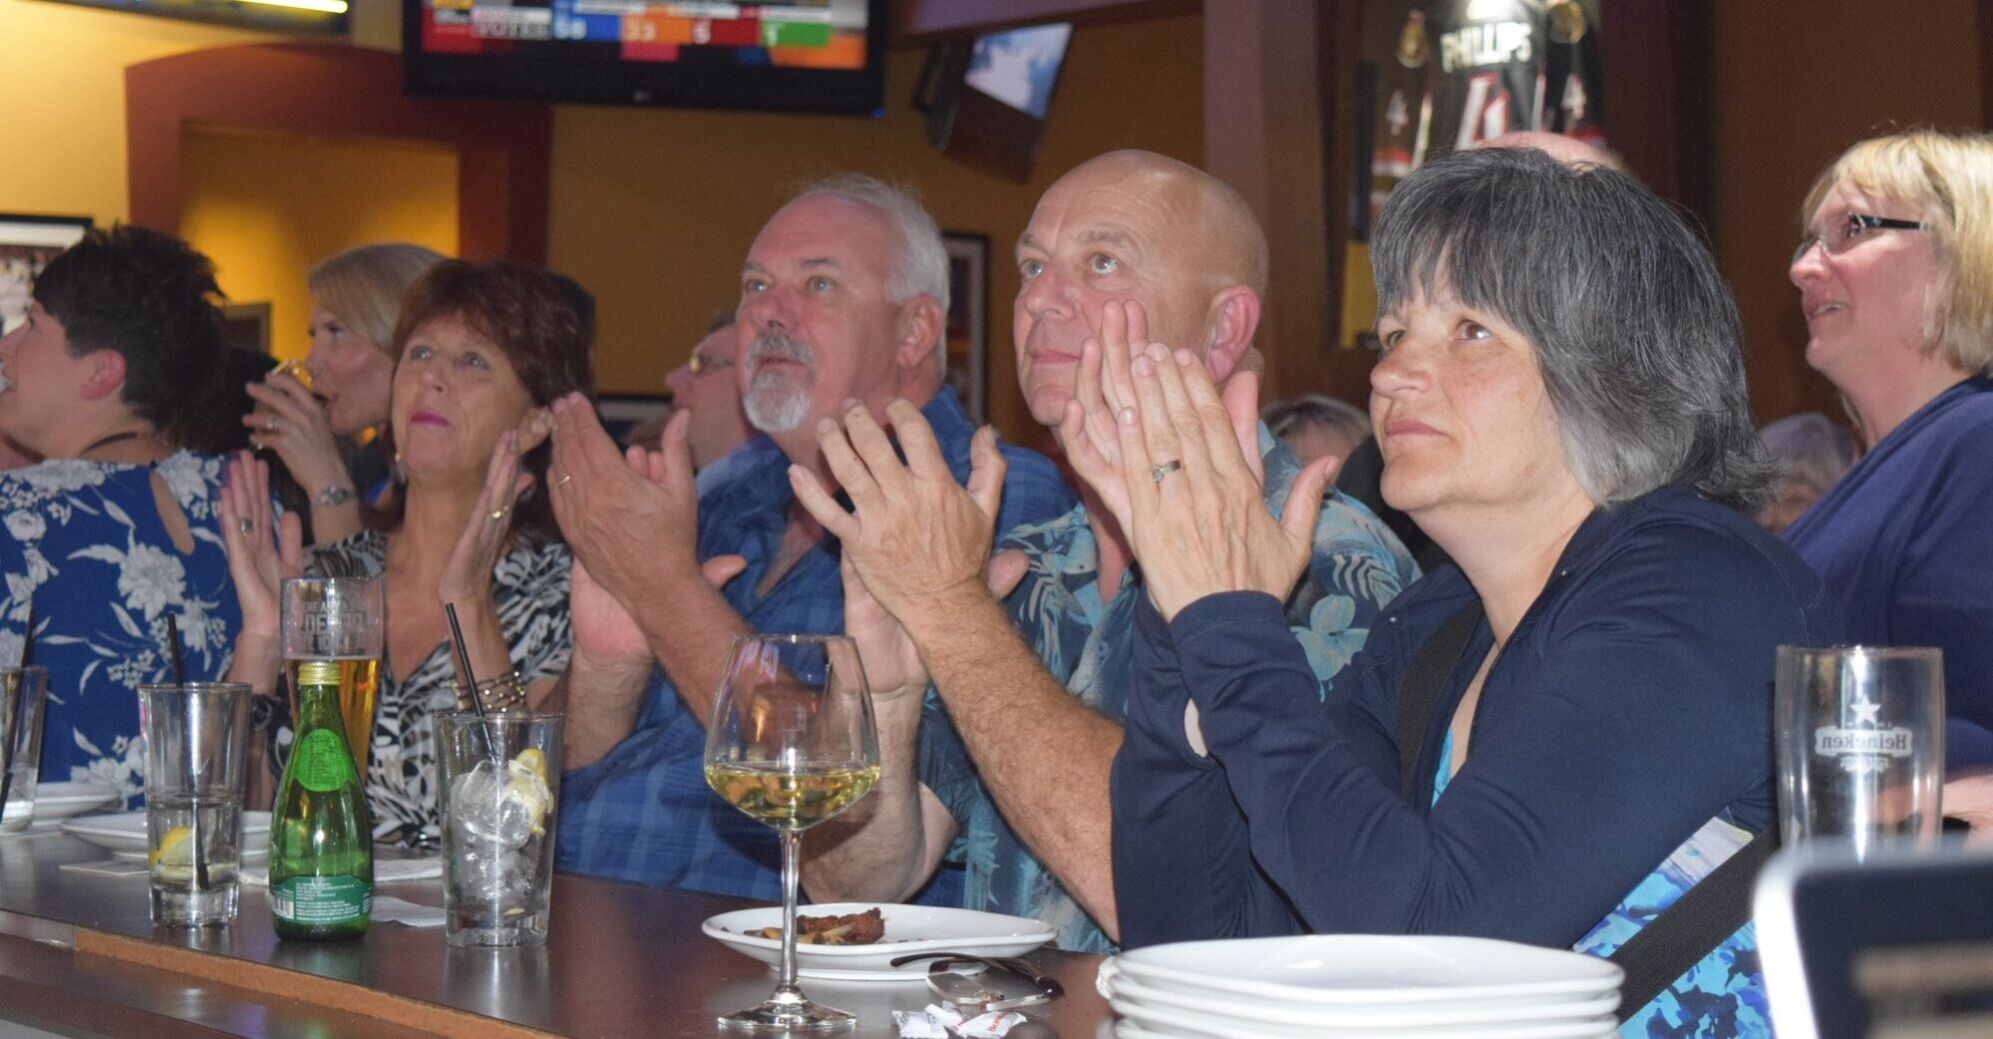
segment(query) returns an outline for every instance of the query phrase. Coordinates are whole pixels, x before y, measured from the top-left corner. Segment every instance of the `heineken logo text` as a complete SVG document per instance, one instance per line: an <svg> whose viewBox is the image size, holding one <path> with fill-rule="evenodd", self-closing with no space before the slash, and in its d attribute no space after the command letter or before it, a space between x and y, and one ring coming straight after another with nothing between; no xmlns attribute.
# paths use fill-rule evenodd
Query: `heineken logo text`
<svg viewBox="0 0 1993 1039"><path fill-rule="evenodd" d="M1819 755L1834 757L1849 755L1884 755L1901 758L1910 756L1914 751L1914 733L1904 728L1872 729L1846 729L1834 727L1822 727L1814 731L1814 752Z"/></svg>

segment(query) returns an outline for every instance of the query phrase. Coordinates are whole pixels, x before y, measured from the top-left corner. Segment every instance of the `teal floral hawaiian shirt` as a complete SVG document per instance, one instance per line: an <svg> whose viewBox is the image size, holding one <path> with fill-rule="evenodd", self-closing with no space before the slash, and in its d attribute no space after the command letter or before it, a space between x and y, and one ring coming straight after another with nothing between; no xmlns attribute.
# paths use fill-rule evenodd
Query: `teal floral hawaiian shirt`
<svg viewBox="0 0 1993 1039"><path fill-rule="evenodd" d="M1006 602L1013 619L1049 671L1086 705L1119 721L1123 715L1133 674L1134 608L1143 593L1137 570L1127 571L1111 597L1104 597L1099 583L1097 547L1084 505L1059 518L1014 529L1002 539L999 549L1021 549L1030 560L1028 573ZM922 732L921 779L953 814L960 834L948 857L965 868L965 907L1041 919L1057 928L1060 948L1103 953L1114 948L1095 923L1010 830L980 782L937 697L930 695ZM1359 502L1334 493L1324 503L1314 538L1314 557L1307 576L1287 605L1288 621L1324 686L1357 652L1384 606L1417 576L1416 564L1388 528ZM1269 510L1281 514L1300 463L1262 427L1260 435Z"/></svg>

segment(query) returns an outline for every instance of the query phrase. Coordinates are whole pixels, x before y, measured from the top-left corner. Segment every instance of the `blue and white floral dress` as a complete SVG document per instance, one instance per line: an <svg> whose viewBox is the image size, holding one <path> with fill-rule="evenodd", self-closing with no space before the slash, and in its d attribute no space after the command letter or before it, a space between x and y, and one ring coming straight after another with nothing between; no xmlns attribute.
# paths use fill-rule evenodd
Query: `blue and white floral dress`
<svg viewBox="0 0 1993 1039"><path fill-rule="evenodd" d="M44 782L91 780L114 785L132 804L143 791L143 759L135 691L139 684L172 680L165 617L176 617L187 680L219 680L226 672L240 618L217 520L224 465L218 457L183 450L153 465L124 465L81 460L58 460L0 473L0 571L6 591L0 602L0 663L19 663L32 602L35 631L34 662L50 670L40 775ZM192 549L182 553L168 533L154 495L154 474L186 517Z"/></svg>

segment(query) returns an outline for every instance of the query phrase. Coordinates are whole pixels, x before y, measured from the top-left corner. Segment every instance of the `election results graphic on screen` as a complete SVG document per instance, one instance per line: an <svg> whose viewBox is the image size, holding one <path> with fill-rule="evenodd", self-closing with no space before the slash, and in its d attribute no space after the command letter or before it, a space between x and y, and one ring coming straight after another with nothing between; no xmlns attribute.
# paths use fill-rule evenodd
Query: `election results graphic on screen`
<svg viewBox="0 0 1993 1039"><path fill-rule="evenodd" d="M699 106L861 111L877 92L883 54L882 0L776 0L751 4L638 0L406 0L416 21L413 46L406 46L411 87L420 91L497 93L557 100L598 100Z"/></svg>

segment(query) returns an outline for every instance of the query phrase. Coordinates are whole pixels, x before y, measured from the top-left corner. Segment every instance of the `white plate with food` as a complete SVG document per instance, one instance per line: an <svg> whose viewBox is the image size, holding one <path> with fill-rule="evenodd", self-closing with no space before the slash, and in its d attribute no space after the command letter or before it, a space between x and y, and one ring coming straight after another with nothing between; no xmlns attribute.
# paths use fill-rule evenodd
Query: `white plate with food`
<svg viewBox="0 0 1993 1039"><path fill-rule="evenodd" d="M1043 945L1055 936L1056 930L1038 920L956 908L870 903L833 903L799 907L799 930L860 944L832 944L798 939L797 948L798 973L803 977L848 981L920 981L927 975L926 960L893 968L892 958L926 952L965 952L986 956L1017 956ZM754 959L773 966L779 965L782 908L773 906L722 913L706 920L701 928L709 936ZM877 910L876 923L864 917Z"/></svg>
<svg viewBox="0 0 1993 1039"><path fill-rule="evenodd" d="M145 810L129 812L79 816L61 821L60 828L63 832L116 853L134 853L141 862L149 850L149 837ZM271 813L264 811L244 811L243 816L243 833L246 857L254 854L253 849L260 846L267 852L267 838L270 828Z"/></svg>

